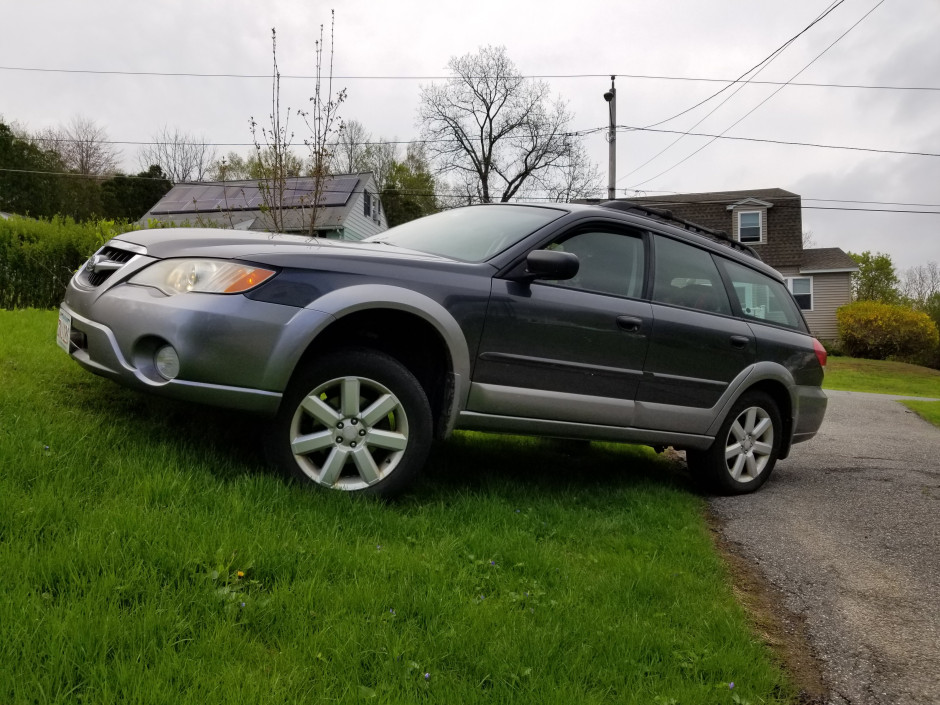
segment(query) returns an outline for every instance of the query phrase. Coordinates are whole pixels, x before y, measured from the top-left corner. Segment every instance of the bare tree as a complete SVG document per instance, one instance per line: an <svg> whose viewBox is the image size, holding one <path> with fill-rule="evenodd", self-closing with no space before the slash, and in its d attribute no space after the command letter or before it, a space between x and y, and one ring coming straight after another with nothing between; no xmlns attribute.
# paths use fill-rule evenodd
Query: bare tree
<svg viewBox="0 0 940 705"><path fill-rule="evenodd" d="M331 147L332 159L331 169L336 173L355 173L368 170L371 157L372 137L363 124L355 120L350 120L343 123L337 133L336 138Z"/></svg>
<svg viewBox="0 0 940 705"><path fill-rule="evenodd" d="M597 165L590 160L584 147L580 142L573 142L570 153L559 168L553 171L548 180L543 183L539 180L540 185L549 199L558 202L570 202L576 199L590 198L599 196L603 191L603 178Z"/></svg>
<svg viewBox="0 0 940 705"><path fill-rule="evenodd" d="M216 159L216 152L214 147L206 142L206 138L196 136L183 132L177 128L171 129L166 126L160 132L152 137L152 144L143 146L138 153L138 164L144 171L152 165L158 165L173 183L179 183L205 180L213 166Z"/></svg>
<svg viewBox="0 0 940 705"><path fill-rule="evenodd" d="M931 298L940 293L940 267L937 262L931 261L925 264L916 266L905 271L901 287L903 295L912 302L915 307L922 309L926 307Z"/></svg>
<svg viewBox="0 0 940 705"><path fill-rule="evenodd" d="M314 177L314 189L308 204L311 209L308 231L310 235L315 235L317 218L324 194L324 190L332 159L332 146L342 129L342 122L339 118L338 112L347 95L345 89L338 90L334 95L332 83L335 27L335 12L331 10L331 28L328 66L324 66L324 26L320 24L320 35L315 44L315 93L309 100L311 104L309 110L297 112L304 120L310 132L310 136L303 141L310 151L310 175Z"/></svg>
<svg viewBox="0 0 940 705"><path fill-rule="evenodd" d="M121 152L109 142L107 131L92 120L81 116L75 116L68 124L43 130L35 134L32 139L44 149L56 152L68 171L85 175L109 175L115 173Z"/></svg>
<svg viewBox="0 0 940 705"><path fill-rule="evenodd" d="M277 61L276 44L276 28L271 28L273 65L272 74L271 108L268 125L259 125L254 117L250 118L251 131L256 152L255 156L258 171L259 187L263 204L262 210L270 220L274 231L281 232L285 231L284 212L287 189L288 161L293 135L289 128L290 108L283 112L280 103L280 74Z"/></svg>
<svg viewBox="0 0 940 705"><path fill-rule="evenodd" d="M816 240L813 231L807 229L802 232L802 247L805 249L810 249L816 247Z"/></svg>
<svg viewBox="0 0 940 705"><path fill-rule="evenodd" d="M455 175L461 192L469 187L468 198L485 202L506 201L537 185L544 189L558 177L558 172L573 167L576 139L567 132L572 117L563 101L551 99L548 84L524 78L507 55L504 47L486 46L476 53L450 59L449 66L453 77L445 83L422 86L419 116L430 154L441 172Z"/></svg>
<svg viewBox="0 0 940 705"><path fill-rule="evenodd" d="M375 140L361 123L353 119L342 124L337 133L337 137L330 147L332 159L331 168L334 173L352 173L369 172L373 173L378 189L383 190L399 155L399 151L397 141Z"/></svg>

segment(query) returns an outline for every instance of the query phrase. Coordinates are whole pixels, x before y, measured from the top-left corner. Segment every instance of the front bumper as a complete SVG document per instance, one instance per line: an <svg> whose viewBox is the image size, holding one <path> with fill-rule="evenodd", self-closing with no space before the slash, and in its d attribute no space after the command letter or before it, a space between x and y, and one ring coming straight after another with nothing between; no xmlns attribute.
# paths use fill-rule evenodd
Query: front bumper
<svg viewBox="0 0 940 705"><path fill-rule="evenodd" d="M332 320L332 316L318 311L250 300L242 295L186 294L167 296L152 288L120 283L100 291L77 286L75 280L70 284L62 307L71 317L70 356L84 368L127 386L183 400L270 414L275 413L294 367L316 334ZM166 343L174 347L180 359L180 373L174 380L167 380L155 369L154 352Z"/></svg>

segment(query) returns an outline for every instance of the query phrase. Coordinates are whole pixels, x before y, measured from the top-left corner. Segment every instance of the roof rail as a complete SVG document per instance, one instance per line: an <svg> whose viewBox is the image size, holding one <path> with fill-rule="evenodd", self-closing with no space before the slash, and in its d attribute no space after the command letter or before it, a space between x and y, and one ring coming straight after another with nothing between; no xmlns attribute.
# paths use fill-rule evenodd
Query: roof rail
<svg viewBox="0 0 940 705"><path fill-rule="evenodd" d="M757 251L748 245L735 240L729 236L727 232L702 226L674 215L671 211L663 209L656 209L624 200L609 200L598 205L625 212L633 211L646 216L676 224L691 232L698 233L748 254L759 260L761 259Z"/></svg>

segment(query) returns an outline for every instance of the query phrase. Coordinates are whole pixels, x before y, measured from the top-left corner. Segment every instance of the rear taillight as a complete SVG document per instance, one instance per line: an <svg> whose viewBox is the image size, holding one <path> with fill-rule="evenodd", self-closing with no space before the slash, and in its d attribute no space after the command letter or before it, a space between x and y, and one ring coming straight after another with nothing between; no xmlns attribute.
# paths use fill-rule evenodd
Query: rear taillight
<svg viewBox="0 0 940 705"><path fill-rule="evenodd" d="M821 366L825 367L827 363L827 353L824 347L818 340L814 338L813 341L813 346L815 354Z"/></svg>

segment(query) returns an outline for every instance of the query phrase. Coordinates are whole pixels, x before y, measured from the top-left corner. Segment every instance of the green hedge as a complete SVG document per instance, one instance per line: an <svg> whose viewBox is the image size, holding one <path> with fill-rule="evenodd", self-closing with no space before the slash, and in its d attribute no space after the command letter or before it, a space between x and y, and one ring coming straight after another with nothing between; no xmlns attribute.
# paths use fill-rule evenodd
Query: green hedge
<svg viewBox="0 0 940 705"><path fill-rule="evenodd" d="M69 218L54 218L50 220L37 220L26 218L15 217L8 219L0 219L0 309L29 308L53 308L59 306L71 276L105 241L129 228L110 221L80 224Z"/></svg>
<svg viewBox="0 0 940 705"><path fill-rule="evenodd" d="M850 356L882 360L891 358L911 362L923 363L934 359L938 346L938 327L926 313L899 306L870 301L860 301L838 308L837 313L838 326L844 352Z"/></svg>

